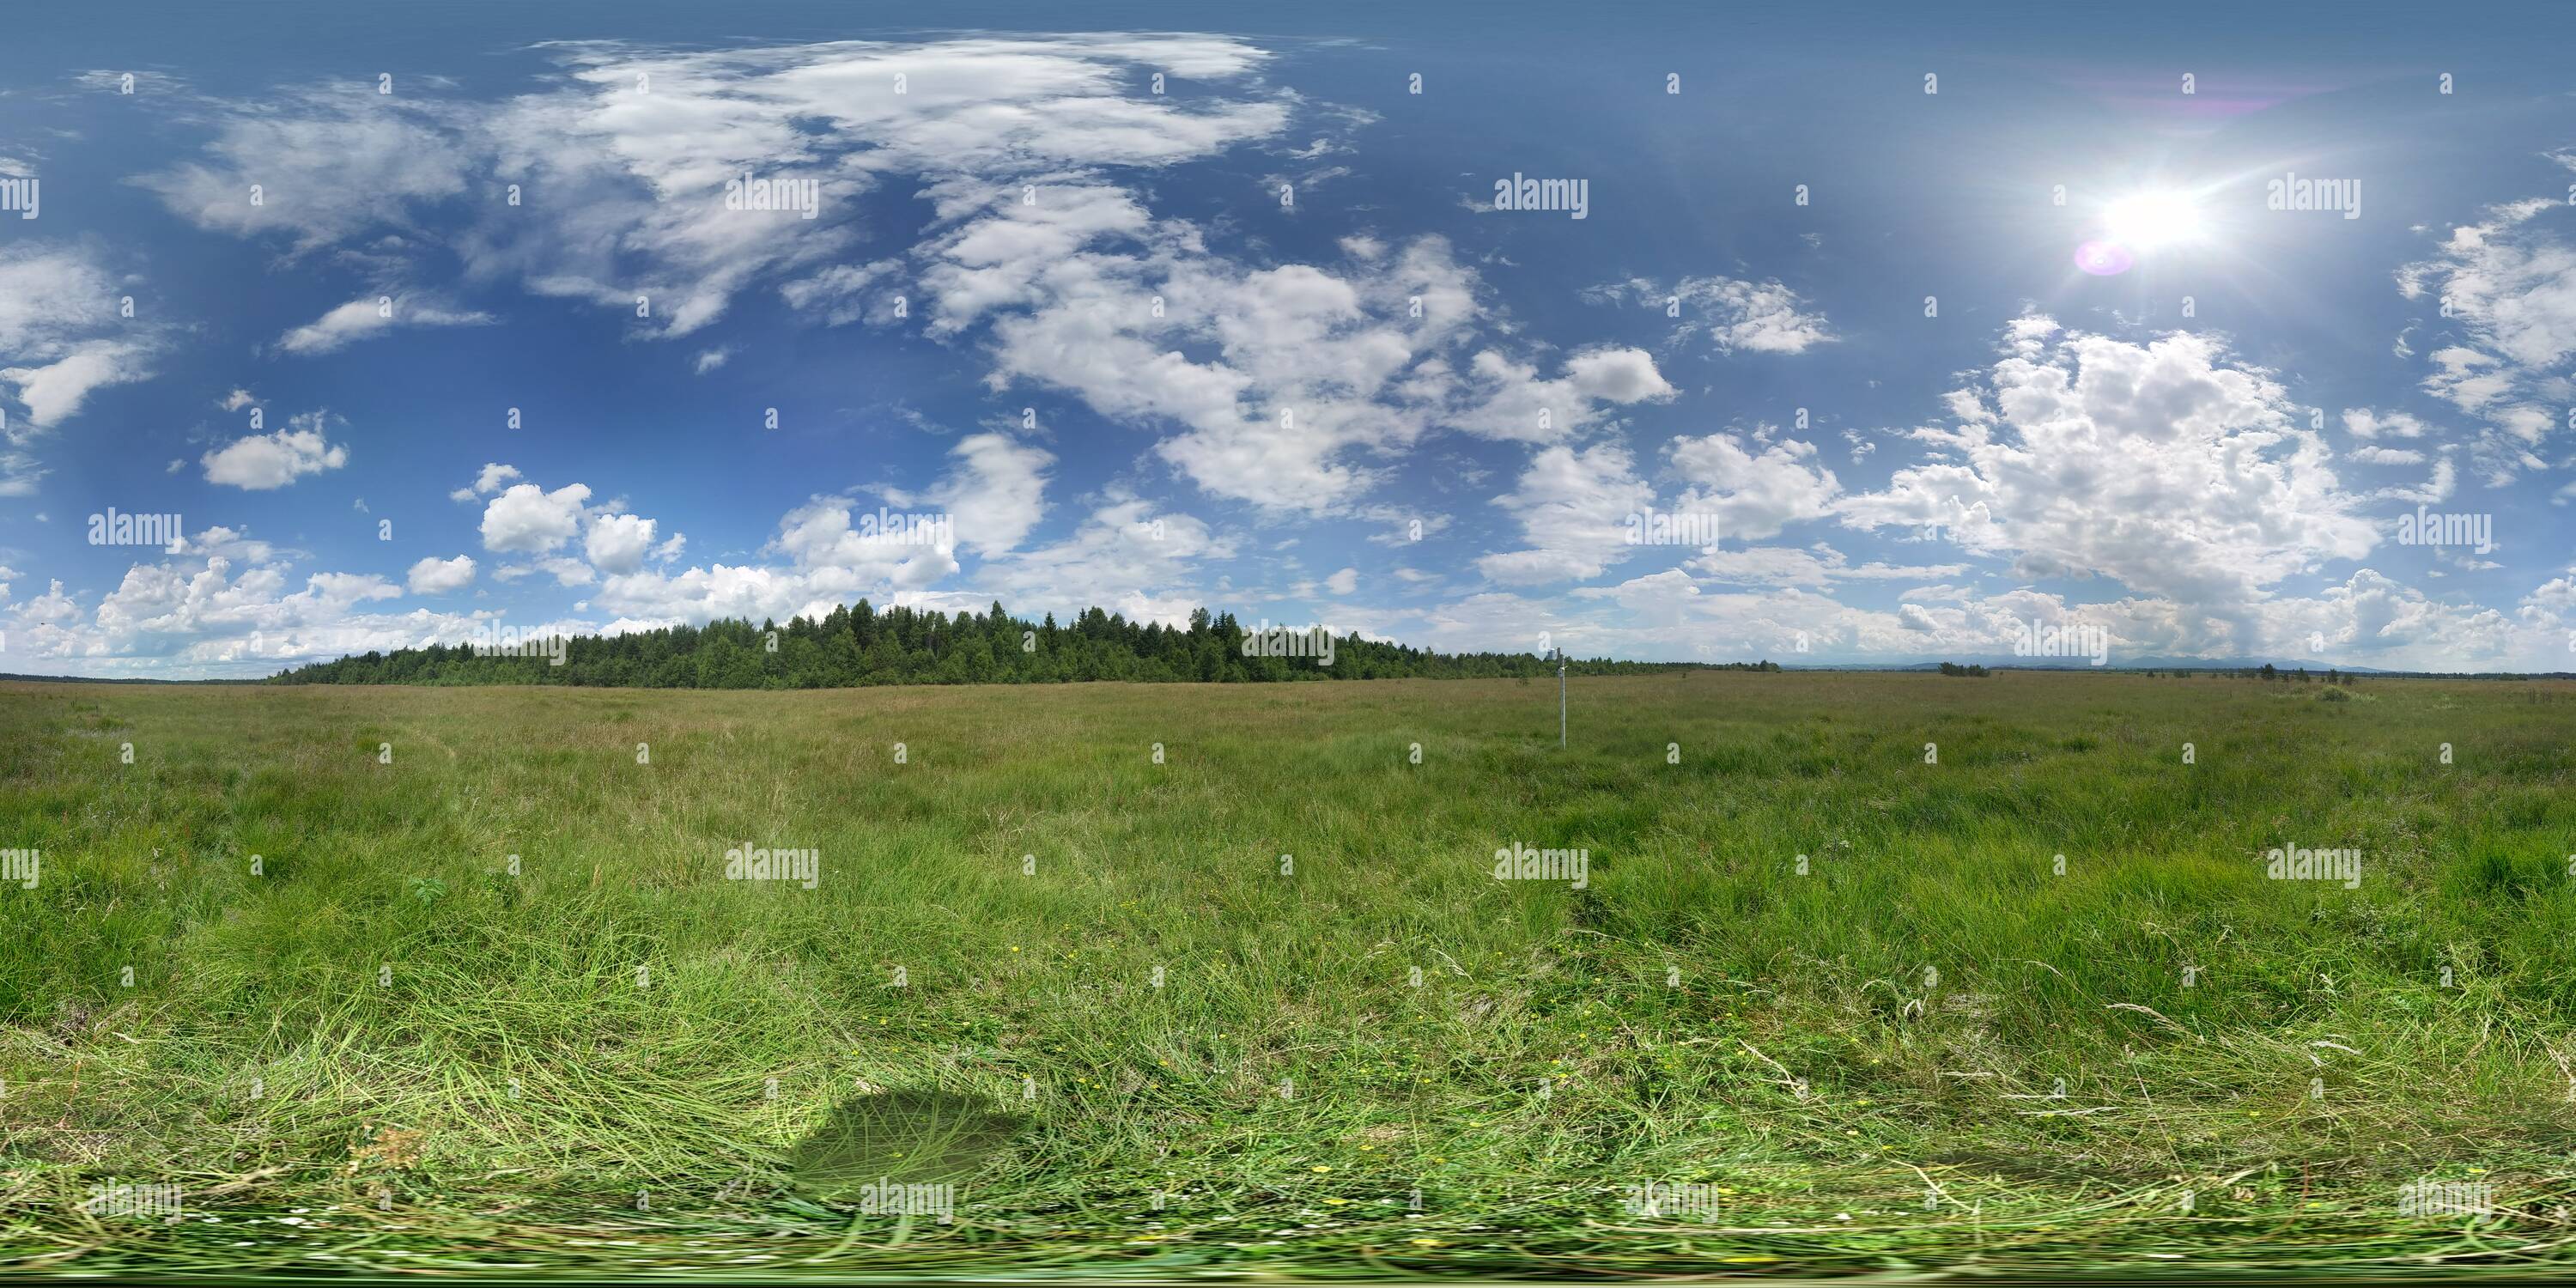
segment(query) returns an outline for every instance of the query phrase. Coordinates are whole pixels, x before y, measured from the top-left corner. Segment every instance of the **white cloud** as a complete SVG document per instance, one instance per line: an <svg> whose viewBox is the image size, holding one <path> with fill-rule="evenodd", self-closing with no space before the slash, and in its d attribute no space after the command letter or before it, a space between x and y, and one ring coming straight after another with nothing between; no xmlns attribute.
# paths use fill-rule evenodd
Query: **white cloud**
<svg viewBox="0 0 2576 1288"><path fill-rule="evenodd" d="M917 493L893 488L879 489L893 505L927 507L950 516L956 544L987 558L1014 549L1046 514L1043 492L1054 455L995 432L984 432L962 438L950 452L958 466L928 490Z"/></svg>
<svg viewBox="0 0 2576 1288"><path fill-rule="evenodd" d="M1479 570L1496 583L1524 586L1594 577L1630 554L1628 516L1652 508L1653 488L1634 477L1632 460L1626 449L1605 442L1579 452L1565 445L1544 449L1534 456L1514 492L1493 499L1517 517L1530 549L1484 555L1475 562Z"/></svg>
<svg viewBox="0 0 2576 1288"><path fill-rule="evenodd" d="M1722 584L1824 587L1840 580L1905 580L1928 581L1960 576L1969 570L1965 564L1898 566L1874 561L1857 567L1850 565L1846 555L1823 542L1806 549L1777 546L1753 546L1740 549L1710 548L1689 562L1688 567L1709 582Z"/></svg>
<svg viewBox="0 0 2576 1288"><path fill-rule="evenodd" d="M1093 510L1067 539L990 561L977 572L977 593L999 597L1007 606L1033 605L1032 611L1073 611L1096 604L1136 620L1180 624L1194 607L1201 607L1195 576L1203 563L1234 558L1236 545L1193 514L1165 509L1113 489L1106 502Z"/></svg>
<svg viewBox="0 0 2576 1288"><path fill-rule="evenodd" d="M550 556L535 560L535 569L546 573L554 578L559 586L574 587L589 585L598 579L596 571L582 560L566 556Z"/></svg>
<svg viewBox="0 0 2576 1288"><path fill-rule="evenodd" d="M148 180L173 208L213 228L294 233L300 252L386 230L424 244L414 211L464 192L469 174L507 173L547 197L524 208L479 205L451 246L475 279L516 278L531 290L630 310L639 296L651 302L647 333L686 336L719 317L739 291L763 283L827 322L880 318L897 290L918 301L931 337L956 342L981 327L996 390L1023 382L1072 393L1104 416L1168 432L1154 450L1208 492L1271 508L1343 513L1384 477L1382 462L1437 428L1536 443L1561 442L1622 406L1674 396L1648 354L1610 347L1578 351L1551 377L1540 360L1478 339L1477 281L1437 238L1395 248L1366 236L1343 239L1344 266L1247 265L1210 252L1201 228L1147 211L1140 187L1172 165L1279 138L1306 101L1257 79L1271 54L1222 37L1109 35L840 42L704 52L597 43L551 46L565 71L557 86L492 104L352 95L334 86L206 109L218 132L206 157ZM852 195L903 178L935 211L930 239L905 254L860 261ZM818 219L724 210L723 184L745 173L810 178L822 186ZM309 342L320 346L379 320L361 308L338 310ZM271 202L255 217L231 208L254 176L299 199ZM1155 72L1189 78L1190 95L1141 95L1138 84ZM1321 112L1337 130L1355 128L1366 114ZM330 141L345 131L354 158L336 157ZM1770 344L1758 323L1742 342Z"/></svg>
<svg viewBox="0 0 2576 1288"><path fill-rule="evenodd" d="M2537 669L2562 665L2567 625L2576 624L2576 586L2553 582L2528 599L2518 621L2488 609L2438 602L2365 568L2309 597L2271 600L2251 632L2169 600L2133 597L2084 605L2028 588L1980 596L1947 585L1912 590L1890 611L1856 607L1793 585L1717 594L1677 567L1544 600L1498 591L1426 608L1345 611L1340 618L1369 635L1454 650L1535 647L1541 631L1579 655L1596 652L1645 657L1876 663L2009 656L2019 623L2094 627L2109 636L2113 664L2143 656L2328 658L2393 669Z"/></svg>
<svg viewBox="0 0 2576 1288"><path fill-rule="evenodd" d="M629 514L601 514L590 519L585 541L585 555L599 571L613 575L631 573L639 569L655 542L655 521Z"/></svg>
<svg viewBox="0 0 2576 1288"><path fill-rule="evenodd" d="M2 613L11 654L47 671L95 674L254 676L318 658L463 640L473 631L475 617L422 610L401 614L379 613L371 605L401 596L402 589L378 576L329 572L292 576L287 556L230 530L215 528L197 534L175 556L130 566L117 586L88 612L55 581L48 593Z"/></svg>
<svg viewBox="0 0 2576 1288"><path fill-rule="evenodd" d="M524 477L517 468L506 464L485 463L473 484L450 492L450 499L459 502L470 501L479 496L492 494L509 481Z"/></svg>
<svg viewBox="0 0 2576 1288"><path fill-rule="evenodd" d="M1676 334L1681 340L1705 334L1720 353L1748 352L1794 354L1838 339L1821 313L1803 312L1800 298L1777 280L1754 282L1718 276L1684 278L1668 286L1642 278L1586 292L1594 300L1627 300L1676 315Z"/></svg>
<svg viewBox="0 0 2576 1288"><path fill-rule="evenodd" d="M1835 474L1818 464L1815 446L1803 441L1781 441L1753 450L1739 434L1723 433L1676 440L1666 448L1674 471L1696 486L1671 507L1685 513L1716 513L1723 537L1738 540L1761 540L1778 534L1787 524L1827 517L1841 488Z"/></svg>
<svg viewBox="0 0 2576 1288"><path fill-rule="evenodd" d="M266 564L280 561L287 557L267 542L250 538L243 531L215 524L185 537L173 553L201 559L222 558L237 564Z"/></svg>
<svg viewBox="0 0 2576 1288"><path fill-rule="evenodd" d="M2379 489L2371 494L2374 499L2389 500L2412 504L2432 504L2448 499L2455 489L2457 469L2451 459L2447 457L2434 461L2431 476L2419 487L2390 487Z"/></svg>
<svg viewBox="0 0 2576 1288"><path fill-rule="evenodd" d="M2576 241L2566 236L2567 203L2553 196L2532 198L2488 208L2481 221L2455 227L2430 258L2404 266L2397 274L2399 290L2409 300L2437 297L2442 318L2463 342L2438 349L2429 358L2434 368L2421 382L2426 391L2488 421L2471 443L2471 458L2490 485L2501 485L2522 472L2546 467L2536 450L2560 425L2554 404L2563 402L2571 369L2576 371Z"/></svg>
<svg viewBox="0 0 2576 1288"><path fill-rule="evenodd" d="M2141 345L2059 328L2050 319L2027 316L2008 327L2005 354L1976 386L1952 397L1956 428L1912 431L1936 452L1927 462L1897 470L1884 491L1844 497L1835 508L1853 527L1932 526L1968 553L2007 558L2022 579L2105 577L2148 596L2192 605L2250 640L2258 633L2258 609L2286 577L2367 555L2375 542L2374 526L2356 512L2364 499L2342 489L2328 464L2330 452L2269 374L2235 364L2217 339L2178 332Z"/></svg>
<svg viewBox="0 0 2576 1288"><path fill-rule="evenodd" d="M244 236L288 233L299 252L343 242L375 229L415 231L409 216L413 204L449 200L465 192L471 163L458 141L463 109L433 98L376 95L373 87L344 84L266 96L257 101L207 103L218 129L205 156L142 180L176 213L203 227ZM256 182L263 198L256 206L246 198Z"/></svg>
<svg viewBox="0 0 2576 1288"><path fill-rule="evenodd" d="M2401 412L2385 412L2367 408L2346 409L2342 414L2342 422L2346 430L2354 436L2366 440L2388 437L2411 439L2424 437L2431 432L2431 427L2412 414Z"/></svg>
<svg viewBox="0 0 2576 1288"><path fill-rule="evenodd" d="M441 595L453 593L471 584L477 564L470 556L460 555L450 559L422 558L409 569L406 585L411 593L421 595Z"/></svg>
<svg viewBox="0 0 2576 1288"><path fill-rule="evenodd" d="M1355 568L1345 567L1328 576L1323 583L1326 590L1335 596L1348 596L1356 591L1358 574Z"/></svg>
<svg viewBox="0 0 2576 1288"><path fill-rule="evenodd" d="M428 327L489 324L495 320L487 313L458 309L432 300L386 296L356 300L333 308L314 322L293 328L279 338L278 347L287 353L309 356L333 352L353 342L403 326Z"/></svg>
<svg viewBox="0 0 2576 1288"><path fill-rule="evenodd" d="M1102 416L1155 428L1176 427L1154 450L1209 493L1277 509L1342 514L1384 477L1374 461L1402 452L1435 428L1543 444L1603 420L1612 406L1673 396L1648 354L1599 348L1575 354L1556 379L1496 349L1475 347L1477 279L1439 238L1420 239L1395 252L1371 243L1344 268L1297 264L1255 269L1207 252L1202 231L1184 221L1152 218L1133 192L1094 181L1043 185L1034 204L982 185L941 188L955 222L916 252L918 288L927 295L933 336L955 336L987 323L996 387L1022 379L1073 393Z"/></svg>
<svg viewBox="0 0 2576 1288"><path fill-rule="evenodd" d="M35 427L49 427L76 414L91 393L103 387L139 381L149 374L150 349L141 344L109 339L91 339L50 346L51 358L45 365L0 368L0 379L16 385L16 397L26 410L25 419Z"/></svg>
<svg viewBox="0 0 2576 1288"><path fill-rule="evenodd" d="M0 496L29 496L45 471L24 447L44 431L76 416L91 394L102 388L143 380L166 345L164 328L119 316L119 299L134 288L106 268L103 249L94 242L19 241L0 246L0 385L19 406L0 439Z"/></svg>
<svg viewBox="0 0 2576 1288"><path fill-rule="evenodd" d="M321 411L291 417L289 429L238 439L201 457L206 481L251 490L271 490L288 485L298 477L344 466L348 456L345 446L328 442L322 429L327 419Z"/></svg>
<svg viewBox="0 0 2576 1288"><path fill-rule="evenodd" d="M422 213L498 173L545 197L514 208L485 202L450 245L475 277L514 277L536 292L628 310L639 293L654 303L645 331L676 337L705 327L750 283L827 271L857 242L852 198L895 173L1010 178L1105 166L1158 168L1278 132L1294 100L1251 82L1269 55L1233 39L1184 35L1017 37L974 36L911 42L847 41L706 51L650 49L604 41L548 46L564 71L549 87L491 102L366 93L372 86L331 85L203 105L216 130L205 156L144 180L173 210L203 226L247 236L286 233L298 254L387 231L428 244ZM745 173L810 178L819 184L818 218L725 209L724 182ZM1197 89L1240 86L1245 94L1142 95L1136 83L1155 71L1189 79ZM260 207L241 199L255 181L267 190Z"/></svg>
<svg viewBox="0 0 2576 1288"><path fill-rule="evenodd" d="M497 553L521 552L542 554L552 551L578 535L585 504L591 493L586 485L573 483L549 493L535 484L521 483L510 486L488 503L479 528L485 549Z"/></svg>
<svg viewBox="0 0 2576 1288"><path fill-rule="evenodd" d="M873 526L874 514L858 514L845 498L816 498L781 517L778 534L762 551L785 559L785 564L703 566L672 572L644 569L621 571L603 564L600 586L590 602L637 622L702 621L721 616L781 620L797 616L818 617L866 595L899 602L959 570L949 543L935 533L918 540L912 532L888 533ZM680 549L676 536L655 553L676 558ZM618 535L625 539L649 539L650 533L627 528ZM995 575L1002 564L988 562L986 572Z"/></svg>

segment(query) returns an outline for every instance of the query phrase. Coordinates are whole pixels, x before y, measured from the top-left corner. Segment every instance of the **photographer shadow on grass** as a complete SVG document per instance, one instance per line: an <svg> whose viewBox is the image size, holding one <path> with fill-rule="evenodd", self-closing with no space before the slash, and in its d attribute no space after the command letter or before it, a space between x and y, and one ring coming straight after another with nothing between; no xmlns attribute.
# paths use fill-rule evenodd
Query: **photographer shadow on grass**
<svg viewBox="0 0 2576 1288"><path fill-rule="evenodd" d="M934 1091L901 1089L857 1095L838 1106L826 1121L791 1148L788 1157L792 1188L813 1199L829 1203L857 1203L899 1212L945 1200L1015 1136L1031 1120L999 1111L985 1098Z"/></svg>

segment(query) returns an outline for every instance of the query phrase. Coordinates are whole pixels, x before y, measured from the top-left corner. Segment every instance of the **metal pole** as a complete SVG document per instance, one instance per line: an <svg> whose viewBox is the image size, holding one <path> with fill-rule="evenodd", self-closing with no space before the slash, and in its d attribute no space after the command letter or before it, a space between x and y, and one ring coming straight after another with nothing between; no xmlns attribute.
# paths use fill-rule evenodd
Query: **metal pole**
<svg viewBox="0 0 2576 1288"><path fill-rule="evenodd" d="M1557 651L1558 655L1560 686L1560 748L1565 749L1567 745L1566 666L1565 655L1561 647Z"/></svg>

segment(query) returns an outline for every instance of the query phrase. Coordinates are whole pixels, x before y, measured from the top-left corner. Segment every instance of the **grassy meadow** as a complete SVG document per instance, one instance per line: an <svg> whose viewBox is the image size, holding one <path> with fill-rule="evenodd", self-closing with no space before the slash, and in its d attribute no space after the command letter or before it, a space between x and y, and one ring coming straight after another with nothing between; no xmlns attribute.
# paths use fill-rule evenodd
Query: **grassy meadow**
<svg viewBox="0 0 2576 1288"><path fill-rule="evenodd" d="M2375 680L2354 688L2123 674L1680 673L1574 681L1571 748L1560 751L1552 681L896 688L810 692L0 684L0 848L39 852L38 880L0 888L0 1269L18 1274L281 1269L922 1278L946 1274L1383 1276L1824 1275L1958 1266L1983 1272L2544 1269L2568 1262L2576 1154L2576 684ZM2359 881L2266 879L2271 849L2358 850ZM108 1179L180 1190L178 1221L83 1210ZM726 879L728 849L813 850L815 881ZM1495 850L1581 849L1584 880L1497 880ZM947 1185L948 1217L869 1211L862 1184ZM2492 1195L2493 1213L2413 1212L2402 1187L2432 1179Z"/></svg>

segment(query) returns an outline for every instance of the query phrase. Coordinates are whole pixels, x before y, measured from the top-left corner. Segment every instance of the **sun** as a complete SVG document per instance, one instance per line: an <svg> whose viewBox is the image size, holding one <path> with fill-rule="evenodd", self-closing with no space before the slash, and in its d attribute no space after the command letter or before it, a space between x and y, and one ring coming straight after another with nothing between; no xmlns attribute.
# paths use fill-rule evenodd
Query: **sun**
<svg viewBox="0 0 2576 1288"><path fill-rule="evenodd" d="M2104 231L2109 239L2134 250L2144 250L2196 240L2203 230L2199 210L2189 194L2171 190L2152 190L2126 196L2111 203L2104 213Z"/></svg>

